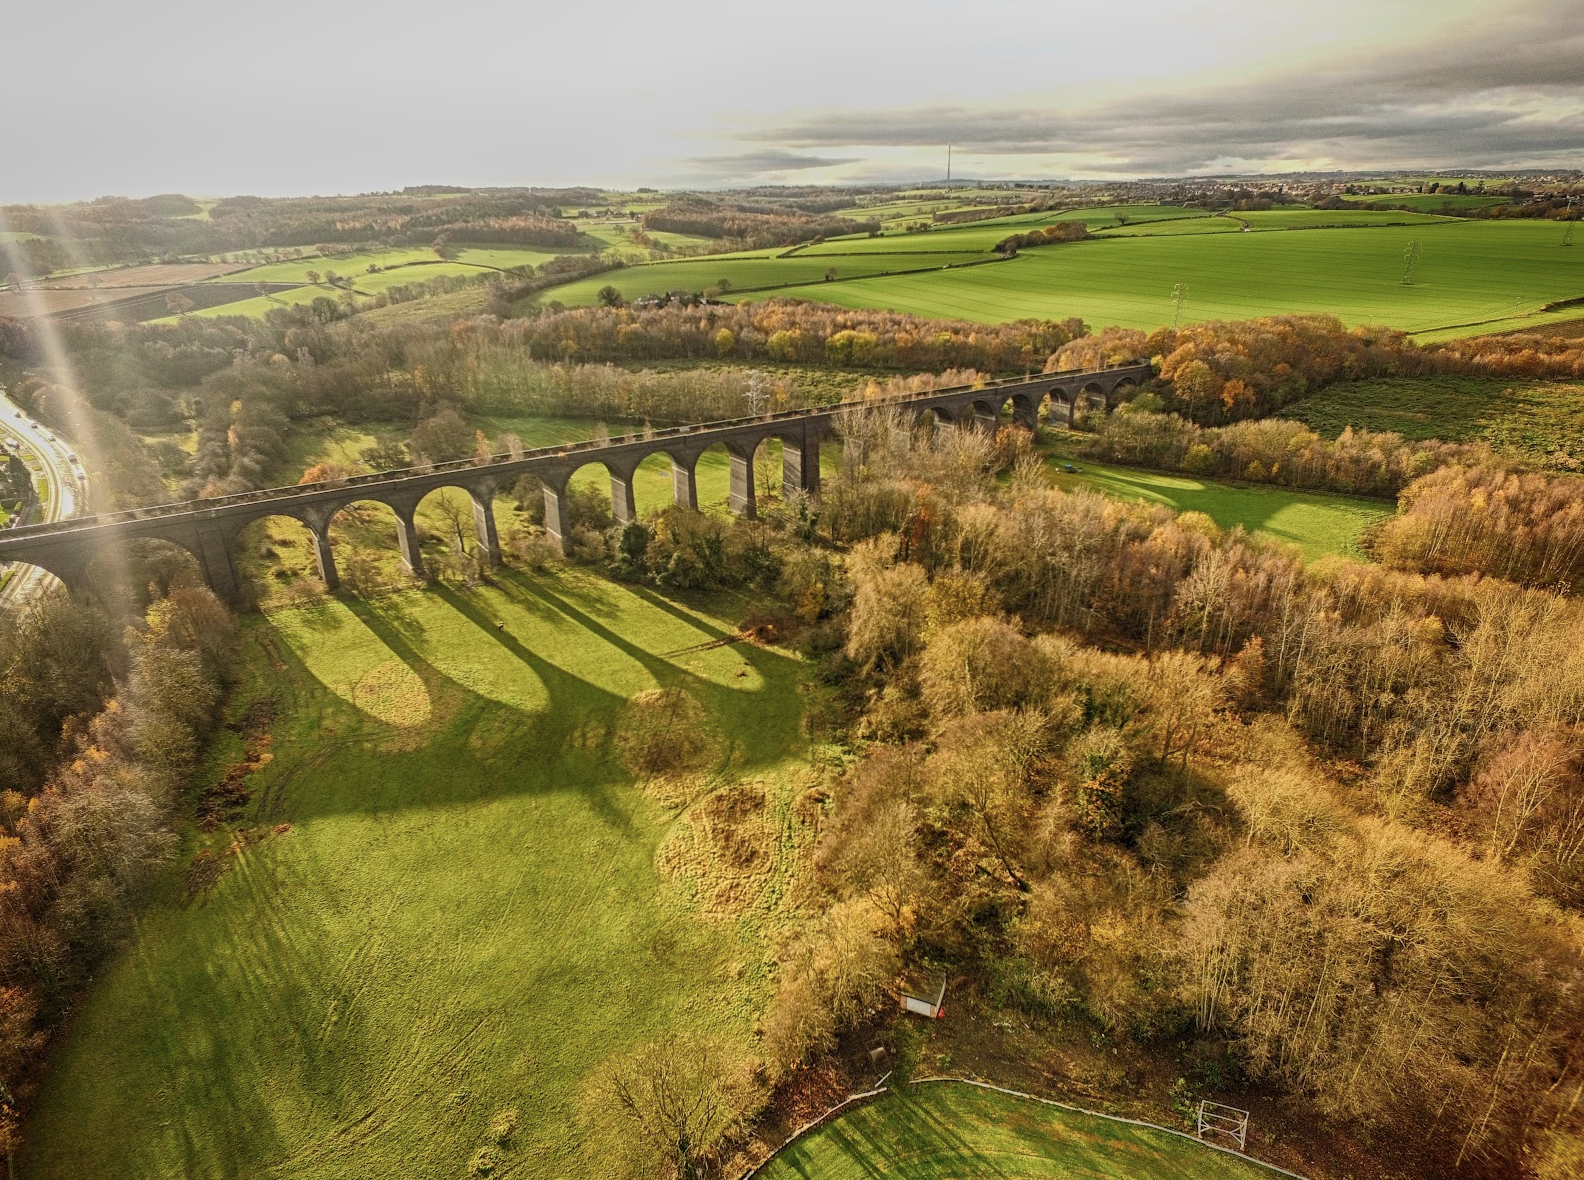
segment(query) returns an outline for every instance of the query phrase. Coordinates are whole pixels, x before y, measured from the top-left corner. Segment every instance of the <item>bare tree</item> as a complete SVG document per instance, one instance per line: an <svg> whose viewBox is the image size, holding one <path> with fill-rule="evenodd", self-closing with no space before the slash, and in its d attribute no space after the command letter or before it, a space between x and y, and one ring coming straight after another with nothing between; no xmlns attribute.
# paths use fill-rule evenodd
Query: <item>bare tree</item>
<svg viewBox="0 0 1584 1180"><path fill-rule="evenodd" d="M609 1114L628 1131L626 1138L656 1167L655 1174L686 1180L700 1175L718 1150L757 1108L761 1097L746 1062L710 1040L673 1034L607 1066L595 1090L593 1115Z"/></svg>

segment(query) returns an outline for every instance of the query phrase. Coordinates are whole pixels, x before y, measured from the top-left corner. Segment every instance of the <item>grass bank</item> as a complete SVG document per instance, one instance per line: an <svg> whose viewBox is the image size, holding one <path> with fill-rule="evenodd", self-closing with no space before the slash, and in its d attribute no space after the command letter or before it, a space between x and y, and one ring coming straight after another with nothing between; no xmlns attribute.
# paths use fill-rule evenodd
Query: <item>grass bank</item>
<svg viewBox="0 0 1584 1180"><path fill-rule="evenodd" d="M210 888L190 891L174 870L127 948L104 970L50 1064L16 1173L37 1180L264 1175L327 1178L466 1175L481 1150L494 1154L496 1174L606 1176L618 1162L586 1154L580 1089L600 1061L673 1028L744 1041L767 992L773 933L795 917L783 900L807 843L805 794L817 781L800 728L804 664L782 651L743 645L697 648L732 631L745 603L732 597L689 606L572 571L542 578L503 573L498 586L465 596L439 590L255 616L245 631L245 679L231 712L256 750L262 723L273 758L247 780L254 794L233 852L231 831L188 835L182 867L201 844L227 869ZM701 702L717 741L708 767L663 789L639 787L618 759L614 736L632 694L674 684ZM697 819L714 790L744 789L757 806L732 810L732 832ZM225 735L210 777L242 758L243 737ZM746 863L726 856L716 838L760 853Z"/></svg>
<svg viewBox="0 0 1584 1180"><path fill-rule="evenodd" d="M1124 501L1163 504L1177 511L1198 511L1210 516L1221 528L1243 527L1247 532L1264 534L1299 547L1307 561L1335 555L1362 557L1357 542L1366 529L1396 511L1391 503L1364 498L1295 491L1272 487L1220 483L1185 474L1157 472L1092 463L1058 447L1047 454L1055 483L1064 489L1089 488ZM1068 462L1080 469L1076 475L1061 470Z"/></svg>
<svg viewBox="0 0 1584 1180"><path fill-rule="evenodd" d="M1007 1180L1086 1180L1142 1178L1153 1180L1272 1180L1281 1174L1165 1132L1077 1113L963 1084L931 1083L897 1090L844 1114L790 1146L756 1174L756 1180L865 1180L884 1176L900 1180L956 1180L967 1177L995 1177Z"/></svg>
<svg viewBox="0 0 1584 1180"><path fill-rule="evenodd" d="M1331 437L1350 426L1376 431L1392 431L1411 439L1437 438L1452 441L1485 440L1498 448L1514 450L1538 461L1573 470L1584 466L1584 384L1472 377L1441 376L1425 378L1397 378L1335 384L1282 410L1283 416L1292 417Z"/></svg>

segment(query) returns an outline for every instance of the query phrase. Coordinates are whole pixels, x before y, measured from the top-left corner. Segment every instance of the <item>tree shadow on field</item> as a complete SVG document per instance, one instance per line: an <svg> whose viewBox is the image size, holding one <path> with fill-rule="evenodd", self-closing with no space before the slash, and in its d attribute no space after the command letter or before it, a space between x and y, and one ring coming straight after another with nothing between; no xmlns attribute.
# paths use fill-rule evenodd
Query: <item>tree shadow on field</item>
<svg viewBox="0 0 1584 1180"><path fill-rule="evenodd" d="M897 1090L882 1100L886 1109L883 1120L863 1117L838 1118L819 1134L823 1144L840 1152L843 1163L858 1167L865 1176L892 1176L899 1158L910 1160L934 1174L994 1178L1008 1175L942 1117L906 1090Z"/></svg>
<svg viewBox="0 0 1584 1180"><path fill-rule="evenodd" d="M501 579L501 587L514 599L535 599L637 662L663 687L680 687L697 697L714 723L724 729L736 762L743 767L772 764L800 752L806 743L801 731L802 701L797 689L795 658L749 642L734 644L730 650L757 674L762 687L749 691L728 687L679 665L676 661L644 649L585 613L560 593L561 584L552 589L540 581L509 574ZM732 634L711 625L645 588L627 587L636 598L682 622L709 642L730 639Z"/></svg>

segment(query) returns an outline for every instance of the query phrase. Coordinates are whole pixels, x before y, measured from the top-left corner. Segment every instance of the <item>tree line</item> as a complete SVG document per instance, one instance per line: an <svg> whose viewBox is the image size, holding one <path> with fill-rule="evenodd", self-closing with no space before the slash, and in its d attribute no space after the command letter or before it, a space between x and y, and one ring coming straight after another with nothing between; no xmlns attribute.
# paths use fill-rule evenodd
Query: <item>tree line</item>
<svg viewBox="0 0 1584 1180"><path fill-rule="evenodd" d="M1408 440L1395 433L1346 428L1336 439L1328 439L1301 423L1272 417L1213 427L1202 427L1178 415L1152 411L1160 400L1147 391L1106 417L1089 416L1078 449L1090 457L1146 468L1290 487L1376 497L1394 497L1416 479L1449 464L1495 464L1498 460L1487 443L1448 443L1437 440Z"/></svg>
<svg viewBox="0 0 1584 1180"><path fill-rule="evenodd" d="M733 249L750 249L774 246L789 246L819 238L880 231L879 222L861 221L767 203L750 203L685 194L643 215L643 228L722 240Z"/></svg>
<svg viewBox="0 0 1584 1180"><path fill-rule="evenodd" d="M1213 322L1147 332L1113 327L1072 341L1052 355L1047 371L1087 367L1143 355L1158 361L1157 391L1170 409L1197 423L1212 425L1272 415L1304 395L1339 381L1444 374L1566 380L1584 376L1584 340L1538 335L1480 337L1419 346L1397 330L1372 326L1349 329L1333 316L1269 316L1238 322Z"/></svg>
<svg viewBox="0 0 1584 1180"><path fill-rule="evenodd" d="M151 884L176 849L173 824L234 666L234 621L207 589L171 583L122 636L99 608L54 597L32 608L0 636L0 987L0 1148L9 1156L16 1143L18 1110L30 1093L44 1048L106 955L128 936Z"/></svg>

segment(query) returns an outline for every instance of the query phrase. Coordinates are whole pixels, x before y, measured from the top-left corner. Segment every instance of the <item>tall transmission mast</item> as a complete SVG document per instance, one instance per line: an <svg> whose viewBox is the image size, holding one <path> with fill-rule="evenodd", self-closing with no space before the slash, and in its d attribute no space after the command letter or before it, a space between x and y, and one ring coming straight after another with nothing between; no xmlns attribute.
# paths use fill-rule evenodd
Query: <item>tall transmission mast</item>
<svg viewBox="0 0 1584 1180"><path fill-rule="evenodd" d="M1420 254L1420 242L1415 238L1404 251L1405 269L1401 281L1401 285L1412 285L1412 274Z"/></svg>
<svg viewBox="0 0 1584 1180"><path fill-rule="evenodd" d="M1179 282L1174 287L1171 295L1174 311L1172 325L1174 329L1180 326L1183 311L1188 295L1188 289L1187 284Z"/></svg>

